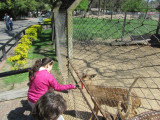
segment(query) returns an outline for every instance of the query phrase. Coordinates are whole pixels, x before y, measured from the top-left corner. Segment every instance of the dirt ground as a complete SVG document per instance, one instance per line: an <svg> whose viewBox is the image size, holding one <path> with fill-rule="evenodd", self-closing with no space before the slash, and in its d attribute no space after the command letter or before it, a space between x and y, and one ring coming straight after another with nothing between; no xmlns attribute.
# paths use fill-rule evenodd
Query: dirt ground
<svg viewBox="0 0 160 120"><path fill-rule="evenodd" d="M112 46L105 44L101 42L90 41L84 42L76 41L73 45L72 55L73 59L72 58L72 63L74 67L80 75L81 75L84 69L89 68L93 69L93 70L97 75L94 79L94 85L106 86L111 87L116 87L128 89L131 85L134 79L139 76L141 77L137 82L133 89L133 92L137 93L137 94L141 100L142 104L141 105L137 110L138 114L149 110L159 110L160 108L160 96L159 98L160 90L159 92L160 84L159 85L160 72L159 74L160 68L159 64L160 62L160 51L159 47L155 47L143 45L120 46ZM104 105L102 107L104 111L115 114L117 112L117 108L112 108ZM66 64L66 58L63 58L66 54L67 53L63 52L67 50L63 46L61 47L63 66L65 62ZM78 98L74 101L78 102ZM78 77L75 78L78 80ZM63 69L63 71L67 71L65 70ZM104 93L105 95L105 90Z"/></svg>
<svg viewBox="0 0 160 120"><path fill-rule="evenodd" d="M160 68L159 64L160 62L160 49L157 47L145 46L141 45L125 46L111 46L104 44L102 44L94 43L94 40L93 43L74 44L73 51L73 61L72 63L79 73L83 73L82 72L84 69L89 68L93 69L97 75L94 79L94 84L96 85L112 87L118 87L128 89L131 85L134 79L139 76L141 77L137 82L133 89L133 92L137 93L142 102L141 107L137 108L138 113L139 113L150 110L159 110L160 108L160 90L159 92L160 86L159 80L160 76L160 72L159 74ZM103 110L108 112L111 113L116 113L118 108L114 108L114 109L104 105ZM105 95L105 90L104 93Z"/></svg>
<svg viewBox="0 0 160 120"><path fill-rule="evenodd" d="M159 75L160 67L159 65L160 61L160 49L157 47L133 45L134 46L109 46L105 44L94 43L90 44L82 42L84 44L78 43L73 44L73 58L72 63L76 69L80 76L82 74L83 70L87 68L91 68L95 71L97 75L94 79L94 84L97 85L109 87L118 87L128 89L131 85L133 81L137 76L141 77L137 82L134 88L133 87L133 92L137 93L142 102L141 106L137 110L138 114L150 110L159 110L160 106L160 95L159 97L160 92L159 90L160 86L159 82L160 74ZM91 111L80 91L78 90L72 90L67 93L61 93L67 101L68 106L68 110L64 114L64 118L67 120L79 120L77 119L87 120L91 114ZM27 103L27 98L20 98L18 99L9 101L1 102L0 104L1 112L0 117L4 120L19 120L26 120L30 112L30 109ZM60 48L64 50L62 54L62 60L64 66L60 66L62 70L64 79L66 83L73 83L75 84L72 78L67 79L67 72L66 64L67 63L66 58L63 58L66 54L65 53L65 47ZM103 105L102 107L103 111L115 114L117 112L117 108L113 108ZM83 91L91 106L93 107L93 102L91 102L91 99L84 88ZM99 115L99 119L102 119L100 112ZM76 73L74 74L77 81Z"/></svg>

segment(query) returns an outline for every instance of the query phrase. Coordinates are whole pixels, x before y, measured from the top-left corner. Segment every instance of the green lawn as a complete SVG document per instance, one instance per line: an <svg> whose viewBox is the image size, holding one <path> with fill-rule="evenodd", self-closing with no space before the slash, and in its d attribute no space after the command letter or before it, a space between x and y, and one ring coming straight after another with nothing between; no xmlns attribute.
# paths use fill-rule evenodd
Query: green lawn
<svg viewBox="0 0 160 120"><path fill-rule="evenodd" d="M41 35L38 38L38 39L32 42L32 46L29 51L28 58L29 59L31 60L36 59L47 57L51 57L55 62L53 68L53 70L58 71L59 71L58 64L57 59L56 61L56 57L55 50L53 48L51 35L52 31L50 30L43 30ZM28 73L22 73L24 74L19 74L6 77L3 78L3 82L4 82L6 86L11 84L18 83L22 82L27 80L28 82Z"/></svg>
<svg viewBox="0 0 160 120"><path fill-rule="evenodd" d="M28 82L28 72L26 73L24 73L10 76L6 77L3 78L3 82L4 82L6 86L12 84L19 83L23 82L27 80Z"/></svg>
<svg viewBox="0 0 160 120"><path fill-rule="evenodd" d="M116 39L121 38L123 27L123 19L112 19L114 20L106 19L88 18L81 18L75 17L77 18L73 18L73 38L79 40L93 40L94 38L111 39ZM134 19L133 19L131 20L126 20L125 35L125 36L129 36L134 35L134 36L138 35L153 34L155 33L157 26L157 21L153 20Z"/></svg>

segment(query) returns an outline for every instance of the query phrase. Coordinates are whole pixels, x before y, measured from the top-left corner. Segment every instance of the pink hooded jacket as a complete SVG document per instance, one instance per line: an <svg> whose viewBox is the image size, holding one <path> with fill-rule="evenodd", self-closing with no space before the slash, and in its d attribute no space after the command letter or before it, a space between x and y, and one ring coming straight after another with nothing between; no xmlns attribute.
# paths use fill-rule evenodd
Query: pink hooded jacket
<svg viewBox="0 0 160 120"><path fill-rule="evenodd" d="M44 94L48 91L51 86L54 90L58 91L61 91L65 90L74 89L75 87L75 86L71 84L65 85L60 85L56 80L52 74L51 74L46 70L40 70L42 71L38 71L36 74L36 76L34 80L30 82L28 93L28 100L33 103L34 103Z"/></svg>

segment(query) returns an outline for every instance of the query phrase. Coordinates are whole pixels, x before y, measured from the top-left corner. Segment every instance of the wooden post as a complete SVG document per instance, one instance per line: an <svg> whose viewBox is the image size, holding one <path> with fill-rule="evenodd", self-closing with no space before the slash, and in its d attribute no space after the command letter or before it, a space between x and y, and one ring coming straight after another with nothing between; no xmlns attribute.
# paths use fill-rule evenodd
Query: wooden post
<svg viewBox="0 0 160 120"><path fill-rule="evenodd" d="M14 39L15 39L15 47L18 43L18 41L19 37L18 40L16 36Z"/></svg>
<svg viewBox="0 0 160 120"><path fill-rule="evenodd" d="M156 31L156 35L158 35L160 26L160 11L159 13L159 18L157 27Z"/></svg>
<svg viewBox="0 0 160 120"><path fill-rule="evenodd" d="M68 46L67 44L68 48L67 50L68 58L72 63L72 59L73 55L72 57L73 53L72 55L73 51L73 43L72 39L73 35L73 29L72 14L73 10L77 7L82 0L75 0L73 4L67 9L67 38ZM68 63L68 68L69 70L70 68L72 72L72 66L71 68L69 62ZM70 73L68 69L68 72L68 79L70 77Z"/></svg>
<svg viewBox="0 0 160 120"><path fill-rule="evenodd" d="M67 29L68 27L67 33L68 47L68 57L71 61L72 58L73 47L72 38L73 34L72 30L73 32L72 23L72 11L67 11Z"/></svg>
<svg viewBox="0 0 160 120"><path fill-rule="evenodd" d="M74 1L74 2L67 10L67 34L68 48L68 57L71 61L72 58L73 46L72 38L73 36L73 27L72 23L73 25L72 18L72 14L73 10L77 7L82 0L78 0Z"/></svg>
<svg viewBox="0 0 160 120"><path fill-rule="evenodd" d="M160 22L160 5L155 9L159 11L159 18L157 27L156 34L157 36L159 32Z"/></svg>
<svg viewBox="0 0 160 120"><path fill-rule="evenodd" d="M159 10L159 18L157 27L156 34L157 36L159 32L160 22L160 4L156 9L158 12Z"/></svg>
<svg viewBox="0 0 160 120"><path fill-rule="evenodd" d="M60 0L58 3L57 1L57 4L55 8L53 9L54 15L54 23L57 23L58 22L56 18L58 17L59 9L62 3ZM56 24L54 25L55 29L55 36L57 36L56 38L57 40L58 38L59 35L58 34L58 25ZM57 55L57 41L56 39L55 43L55 51Z"/></svg>
<svg viewBox="0 0 160 120"><path fill-rule="evenodd" d="M98 15L100 15L101 5L101 0L99 0L99 4L98 11Z"/></svg>
<svg viewBox="0 0 160 120"><path fill-rule="evenodd" d="M123 41L125 31L125 27L126 23L127 13L125 11L124 23L123 24L123 28L122 32L121 41Z"/></svg>
<svg viewBox="0 0 160 120"><path fill-rule="evenodd" d="M105 14L106 10L106 0L104 0L103 9L103 14Z"/></svg>
<svg viewBox="0 0 160 120"><path fill-rule="evenodd" d="M68 46L67 44L68 48L67 49L68 58L72 63L72 59L73 55L72 57L73 53L72 55L73 51L73 43L72 39L73 35L73 25L72 18L73 20L72 15L73 10L77 7L82 0L75 0L72 4L67 10L67 40ZM70 65L68 60L68 64L67 65L69 70L70 69L72 72L72 67ZM70 73L68 69L68 79L70 78Z"/></svg>
<svg viewBox="0 0 160 120"><path fill-rule="evenodd" d="M25 35L25 29L23 32L23 35Z"/></svg>
<svg viewBox="0 0 160 120"><path fill-rule="evenodd" d="M3 60L4 59L6 59L6 52L5 45L2 49Z"/></svg>

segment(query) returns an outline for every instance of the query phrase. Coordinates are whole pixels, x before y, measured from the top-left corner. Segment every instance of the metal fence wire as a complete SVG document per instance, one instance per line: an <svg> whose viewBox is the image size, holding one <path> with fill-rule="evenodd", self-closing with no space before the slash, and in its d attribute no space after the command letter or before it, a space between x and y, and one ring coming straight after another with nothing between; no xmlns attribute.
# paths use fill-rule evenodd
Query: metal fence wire
<svg viewBox="0 0 160 120"><path fill-rule="evenodd" d="M131 107L129 114L125 119L129 119L136 116L149 111L156 111L160 110L160 85L159 81L160 77L160 64L159 33L158 23L159 19L159 12L148 12L151 9L155 9L155 7L151 8L143 8L146 12L120 12L110 11L106 8L100 11L91 7L87 13L80 11L64 12L60 11L54 12L55 24L57 55L61 72L65 83L71 83L75 84L74 79L78 81L82 80L87 89L83 88L82 91L77 89L70 91L71 95L67 97L73 101L69 103L73 108L74 112L74 117L66 119L79 119L88 120L93 112L88 104L88 102L96 113L96 106L94 109L94 104L93 97L100 107L100 112L98 112L98 119L103 119L105 112L107 119L114 119L120 117L118 110L122 112L122 115L127 114L126 110ZM133 83L137 77L138 79L134 86ZM128 92L131 87L131 92L129 96ZM69 61L65 58L68 56ZM90 94L89 96L87 88ZM78 74L80 78L79 80Z"/></svg>

